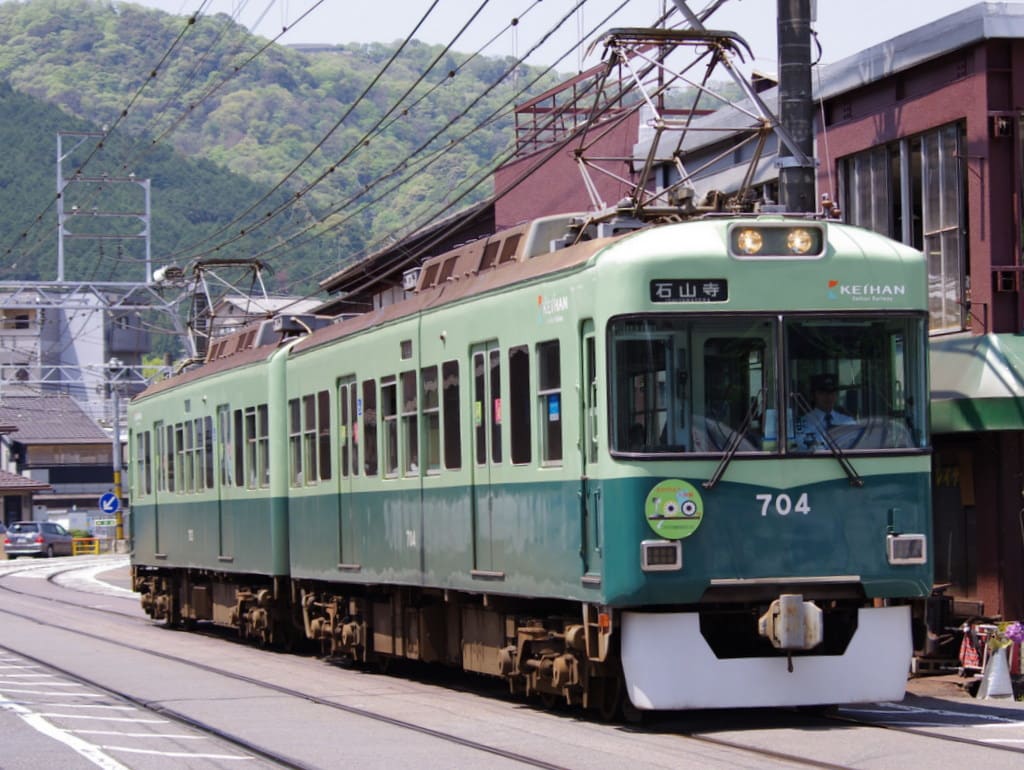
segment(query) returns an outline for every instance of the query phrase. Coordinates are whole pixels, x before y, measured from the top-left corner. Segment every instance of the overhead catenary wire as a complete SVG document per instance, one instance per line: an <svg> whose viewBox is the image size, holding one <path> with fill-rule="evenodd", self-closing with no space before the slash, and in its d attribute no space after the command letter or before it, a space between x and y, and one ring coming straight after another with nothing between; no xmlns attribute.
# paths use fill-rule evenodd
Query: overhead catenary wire
<svg viewBox="0 0 1024 770"><path fill-rule="evenodd" d="M525 58L544 43L573 13L575 6L525 54L518 59L443 127L435 131L404 158L399 160L373 182L368 184L356 194L335 205L315 222L306 225L263 252L259 252L256 256L263 258L290 245L302 246L310 241L304 241L297 244L292 243L323 224L327 219L354 203L375 185L393 177L404 170L406 175L389 188L388 192L393 191L399 187L404 179L414 173L418 173L446 154L452 144L464 140L471 134L499 117L502 109L514 104L521 95L542 76L553 69L553 64L528 84L521 88L488 116L459 137L451 140L448 145L435 151L428 161L409 169L411 160L431 146L443 133L473 110L482 98L507 79L509 74L521 65ZM337 228L340 224L366 209L364 205L325 230L317 232L314 237L318 237ZM482 170L488 179L496 164L492 164ZM559 62L575 49L575 46L560 57ZM628 0L624 1L608 18L622 8ZM243 236L239 235L231 240L238 240ZM212 252L205 252L200 256L204 256Z"/></svg>

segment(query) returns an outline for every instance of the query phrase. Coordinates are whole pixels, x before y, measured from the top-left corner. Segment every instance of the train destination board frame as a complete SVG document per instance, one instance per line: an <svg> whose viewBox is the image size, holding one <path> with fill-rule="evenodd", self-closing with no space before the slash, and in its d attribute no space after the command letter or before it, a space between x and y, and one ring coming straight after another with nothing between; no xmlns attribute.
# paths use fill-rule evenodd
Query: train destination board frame
<svg viewBox="0 0 1024 770"><path fill-rule="evenodd" d="M726 302L728 298L728 279L652 279L650 283L650 302L687 302L710 303Z"/></svg>

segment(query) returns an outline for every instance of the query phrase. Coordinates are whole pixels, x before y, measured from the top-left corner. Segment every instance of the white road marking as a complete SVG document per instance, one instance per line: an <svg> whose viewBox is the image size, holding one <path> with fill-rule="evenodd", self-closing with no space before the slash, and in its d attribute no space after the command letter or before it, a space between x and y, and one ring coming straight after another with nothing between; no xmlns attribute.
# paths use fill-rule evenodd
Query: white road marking
<svg viewBox="0 0 1024 770"><path fill-rule="evenodd" d="M0 693L0 708L10 711L21 717L24 722L39 732L68 746L81 756L104 770L130 770L115 759L105 754L101 748L66 732L57 727L29 709L16 703L9 701Z"/></svg>
<svg viewBox="0 0 1024 770"><path fill-rule="evenodd" d="M139 754L155 755L176 758L203 759L228 760L250 760L255 758L253 756L243 755L204 754L185 752L168 752L153 750L138 749L129 747L112 746L104 745L99 748L109 751L116 751Z"/></svg>

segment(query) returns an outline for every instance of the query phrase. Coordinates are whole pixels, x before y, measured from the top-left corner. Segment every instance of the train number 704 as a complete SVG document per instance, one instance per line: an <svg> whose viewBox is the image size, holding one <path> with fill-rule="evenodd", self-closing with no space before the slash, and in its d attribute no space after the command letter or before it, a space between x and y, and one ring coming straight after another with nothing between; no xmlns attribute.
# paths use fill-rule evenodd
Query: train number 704
<svg viewBox="0 0 1024 770"><path fill-rule="evenodd" d="M761 512L762 517L769 515L770 510L779 515L786 516L793 512L800 513L806 515L810 513L811 509L808 498L808 494L805 492L800 494L795 503L789 494L783 493L776 495L769 493L756 494L755 498L762 503Z"/></svg>

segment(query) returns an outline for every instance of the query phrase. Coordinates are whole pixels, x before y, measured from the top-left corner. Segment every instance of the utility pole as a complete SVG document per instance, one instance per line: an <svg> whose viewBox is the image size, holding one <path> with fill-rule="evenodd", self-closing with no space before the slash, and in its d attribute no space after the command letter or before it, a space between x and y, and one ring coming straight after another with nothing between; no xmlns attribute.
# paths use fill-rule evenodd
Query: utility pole
<svg viewBox="0 0 1024 770"><path fill-rule="evenodd" d="M124 527L122 497L122 457L120 427L120 402L119 397L120 379L124 369L122 362L116 358L111 358L108 363L109 371L109 378L113 411L112 425L113 449L112 459L113 477L113 492L119 503L115 515L116 526L115 531L115 540L119 542L124 540Z"/></svg>
<svg viewBox="0 0 1024 770"><path fill-rule="evenodd" d="M779 197L784 211L796 213L816 212L813 116L810 55L811 0L778 0L777 13L778 56L779 62L778 111L780 122L804 157L801 159L786 143L780 143L778 155L779 175Z"/></svg>

